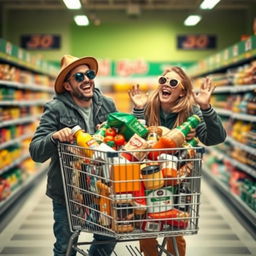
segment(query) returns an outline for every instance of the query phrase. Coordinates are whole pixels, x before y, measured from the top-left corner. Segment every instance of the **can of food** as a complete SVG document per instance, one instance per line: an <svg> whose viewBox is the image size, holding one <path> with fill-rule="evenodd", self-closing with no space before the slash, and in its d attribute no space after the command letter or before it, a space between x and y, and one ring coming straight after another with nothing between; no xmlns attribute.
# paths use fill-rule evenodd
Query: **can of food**
<svg viewBox="0 0 256 256"><path fill-rule="evenodd" d="M173 208L174 192L174 187L170 186L169 187L165 187L160 189L154 190L148 190L146 191L147 201L148 210L146 211L149 213L156 213L165 212L172 209Z"/></svg>

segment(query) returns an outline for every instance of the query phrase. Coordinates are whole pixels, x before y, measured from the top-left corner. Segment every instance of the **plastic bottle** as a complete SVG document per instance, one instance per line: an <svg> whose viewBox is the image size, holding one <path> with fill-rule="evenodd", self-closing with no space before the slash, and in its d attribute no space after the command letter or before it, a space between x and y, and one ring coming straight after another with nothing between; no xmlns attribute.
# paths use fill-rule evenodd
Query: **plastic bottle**
<svg viewBox="0 0 256 256"><path fill-rule="evenodd" d="M99 145L93 137L88 133L84 132L84 130L78 125L74 127L73 127L71 131L74 136L76 139L76 141L77 145L82 147L87 148L93 149L98 147ZM92 156L94 152L91 150L86 150L84 151L87 156L92 157Z"/></svg>
<svg viewBox="0 0 256 256"><path fill-rule="evenodd" d="M187 212L189 211L191 200L191 192L189 188L187 183L181 183L179 186L178 191L178 195L175 208L176 208L182 211Z"/></svg>
<svg viewBox="0 0 256 256"><path fill-rule="evenodd" d="M184 161L179 161L178 168L178 169L185 165L187 163L186 159L187 160L191 159L195 157L196 151L192 148L197 146L199 141L197 138L194 138L188 141L183 144L183 148L185 148L185 150L178 151L176 155L177 156L179 160L183 160L185 160Z"/></svg>
<svg viewBox="0 0 256 256"><path fill-rule="evenodd" d="M176 156L168 154L160 154L158 158L161 162L160 166L163 174L163 176L165 179L165 186L169 186L173 185L177 183L177 180L173 178L177 178L178 174L177 169L178 158Z"/></svg>
<svg viewBox="0 0 256 256"><path fill-rule="evenodd" d="M191 130L192 129L197 127L200 122L200 117L196 115L191 115L185 122L179 126L173 129L168 133L164 136L160 137L159 141L152 146L152 149L169 148L177 148L182 147L183 143L185 142L185 138ZM162 153L175 153L172 151L151 151L148 155L149 159L154 160L156 160L158 156Z"/></svg>

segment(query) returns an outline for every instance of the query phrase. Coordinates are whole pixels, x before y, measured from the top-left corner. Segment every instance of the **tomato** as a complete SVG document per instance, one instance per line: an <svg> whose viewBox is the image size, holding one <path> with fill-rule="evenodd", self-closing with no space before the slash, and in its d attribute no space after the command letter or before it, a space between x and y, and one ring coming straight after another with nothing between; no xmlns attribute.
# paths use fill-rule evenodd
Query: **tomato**
<svg viewBox="0 0 256 256"><path fill-rule="evenodd" d="M113 141L114 143L114 136L111 136L109 135L104 137L104 142L107 143L110 141Z"/></svg>
<svg viewBox="0 0 256 256"><path fill-rule="evenodd" d="M121 146L125 144L125 138L122 134L118 134L114 137L114 141L117 146Z"/></svg>
<svg viewBox="0 0 256 256"><path fill-rule="evenodd" d="M113 128L107 128L106 131L105 136L113 136L113 138L116 134L116 130Z"/></svg>

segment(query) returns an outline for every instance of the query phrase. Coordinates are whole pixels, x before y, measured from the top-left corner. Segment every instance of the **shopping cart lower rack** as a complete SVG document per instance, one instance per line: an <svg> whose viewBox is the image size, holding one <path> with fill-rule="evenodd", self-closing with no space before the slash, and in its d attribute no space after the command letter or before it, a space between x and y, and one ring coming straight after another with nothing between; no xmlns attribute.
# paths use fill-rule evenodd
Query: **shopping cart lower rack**
<svg viewBox="0 0 256 256"><path fill-rule="evenodd" d="M164 238L160 251L172 256L163 248L167 237L174 237L180 235L189 235L196 234L198 230L200 195L201 168L203 151L200 147L189 149L184 148L157 150L159 156L156 160L148 159L148 153L153 150L129 151L106 151L88 149L69 144L59 143L58 147L70 228L74 234L70 240L67 256L72 248L84 255L89 255L77 246L89 243L77 243L80 232L87 232L111 237L119 242L123 241L162 237Z"/></svg>

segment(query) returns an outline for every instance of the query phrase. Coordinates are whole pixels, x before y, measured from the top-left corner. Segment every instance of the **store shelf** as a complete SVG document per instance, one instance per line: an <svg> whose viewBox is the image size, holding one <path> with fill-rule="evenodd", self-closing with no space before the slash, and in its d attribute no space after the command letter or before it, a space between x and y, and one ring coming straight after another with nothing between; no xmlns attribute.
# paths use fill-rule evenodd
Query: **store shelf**
<svg viewBox="0 0 256 256"><path fill-rule="evenodd" d="M0 145L0 149L2 149L20 142L28 138L32 138L33 134L34 133L27 133L29 134L25 134L21 136L18 138L13 139L8 141L4 143L1 143Z"/></svg>
<svg viewBox="0 0 256 256"><path fill-rule="evenodd" d="M240 197L230 192L229 188L218 179L218 177L216 177L205 167L203 167L203 175L208 179L212 181L217 187L229 200L246 218L251 224L253 228L254 226L254 231L256 228L256 213L242 201Z"/></svg>
<svg viewBox="0 0 256 256"><path fill-rule="evenodd" d="M218 108L214 108L217 113L224 116L228 116L231 117L232 113L230 110L222 109Z"/></svg>
<svg viewBox="0 0 256 256"><path fill-rule="evenodd" d="M247 152L251 154L256 155L256 148L253 148L249 146L243 144L233 139L233 138L229 136L225 139L227 140L225 141L230 143L237 148L238 148Z"/></svg>
<svg viewBox="0 0 256 256"><path fill-rule="evenodd" d="M39 119L44 105L52 98L54 91L49 85L60 69L38 57L34 57L28 52L18 47L3 39L0 39L0 61L1 67L4 67L6 71L2 79L8 79L19 74L27 78L26 81L30 81L32 84L6 80L0 80L0 86L2 90L0 90L0 106L7 113L11 113L13 119L0 122L0 130L2 135L2 129L4 138L6 138L5 134L11 133L15 138L0 144L0 149L3 153L0 160L6 165L1 164L0 175L0 179L4 179L10 186L9 176L15 175L16 170L16 166L20 169L19 171L24 179L21 185L16 187L9 197L0 203L0 215L12 204L15 203L25 190L31 186L45 171L45 164L39 172L32 176L26 175L26 171L30 172L33 170L27 170L20 168L20 164L27 160L35 166L32 161L28 150L23 149L28 147L26 139L30 139L34 135L35 129L34 123ZM12 149L13 144L17 150L16 160L8 161L16 156L11 157ZM20 125L28 133L18 137ZM26 115L19 118L13 118L17 111L17 116L26 111ZM24 111L17 108L25 106ZM33 84L34 80L41 84ZM28 164L23 168L29 168ZM28 107L30 106L39 106L37 107ZM33 113L31 116L29 113Z"/></svg>
<svg viewBox="0 0 256 256"><path fill-rule="evenodd" d="M24 101L20 100L22 101L16 100L8 100L4 101L0 101L0 105L3 106L30 106L43 105L49 100L32 100L30 101L26 100Z"/></svg>
<svg viewBox="0 0 256 256"><path fill-rule="evenodd" d="M228 116L233 119L237 119L245 121L254 122L256 122L256 116L252 115L245 114L239 113L235 113L229 110L217 108L214 108L217 113L224 116Z"/></svg>
<svg viewBox="0 0 256 256"><path fill-rule="evenodd" d="M9 165L4 167L5 168L0 169L0 175L4 174L5 173L12 168L16 166L22 162L26 159L30 157L30 155L31 154L27 153L23 155L22 156L15 160Z"/></svg>
<svg viewBox="0 0 256 256"><path fill-rule="evenodd" d="M212 147L207 147L206 149L213 154L219 158L219 159L228 161L233 165L239 168L249 175L255 178L256 178L256 169L253 169L253 168L242 163L226 155L225 153L218 150Z"/></svg>
<svg viewBox="0 0 256 256"><path fill-rule="evenodd" d="M245 92L249 91L256 90L256 85L254 84L250 85L235 85L225 86L221 86L217 87L214 91L214 93L234 93Z"/></svg>
<svg viewBox="0 0 256 256"><path fill-rule="evenodd" d="M26 51L19 47L1 38L0 39L0 59L11 64L25 68L34 72L37 72L43 74L49 75L55 77L58 71L58 67L55 66L46 61L42 60L42 58L40 57L33 56L27 51Z"/></svg>
<svg viewBox="0 0 256 256"><path fill-rule="evenodd" d="M13 88L30 90L33 91L40 91L45 92L54 93L54 92L53 88L51 88L44 86L34 84L34 85L25 84L17 82L8 81L4 80L0 80L0 85L4 85L4 86Z"/></svg>
<svg viewBox="0 0 256 256"><path fill-rule="evenodd" d="M251 122L256 122L256 116L244 114L238 113L232 113L231 117L234 119L238 119Z"/></svg>
<svg viewBox="0 0 256 256"><path fill-rule="evenodd" d="M18 198L38 180L41 179L42 176L45 175L46 171L47 171L46 164L43 164L39 171L34 175L32 175L17 188L11 193L11 195L2 201L0 203L0 215L4 213L13 203L15 203Z"/></svg>
<svg viewBox="0 0 256 256"><path fill-rule="evenodd" d="M188 69L188 73L192 76L200 76L208 74L239 64L244 63L249 60L253 59L256 55L256 35L251 36L251 37L244 41L239 42L211 56L200 61Z"/></svg>
<svg viewBox="0 0 256 256"><path fill-rule="evenodd" d="M3 127L9 126L11 125L22 124L30 122L33 122L37 120L42 116L40 115L36 115L38 116L29 116L15 119L11 120L4 121L0 123L0 128ZM0 147L1 149L1 144Z"/></svg>

